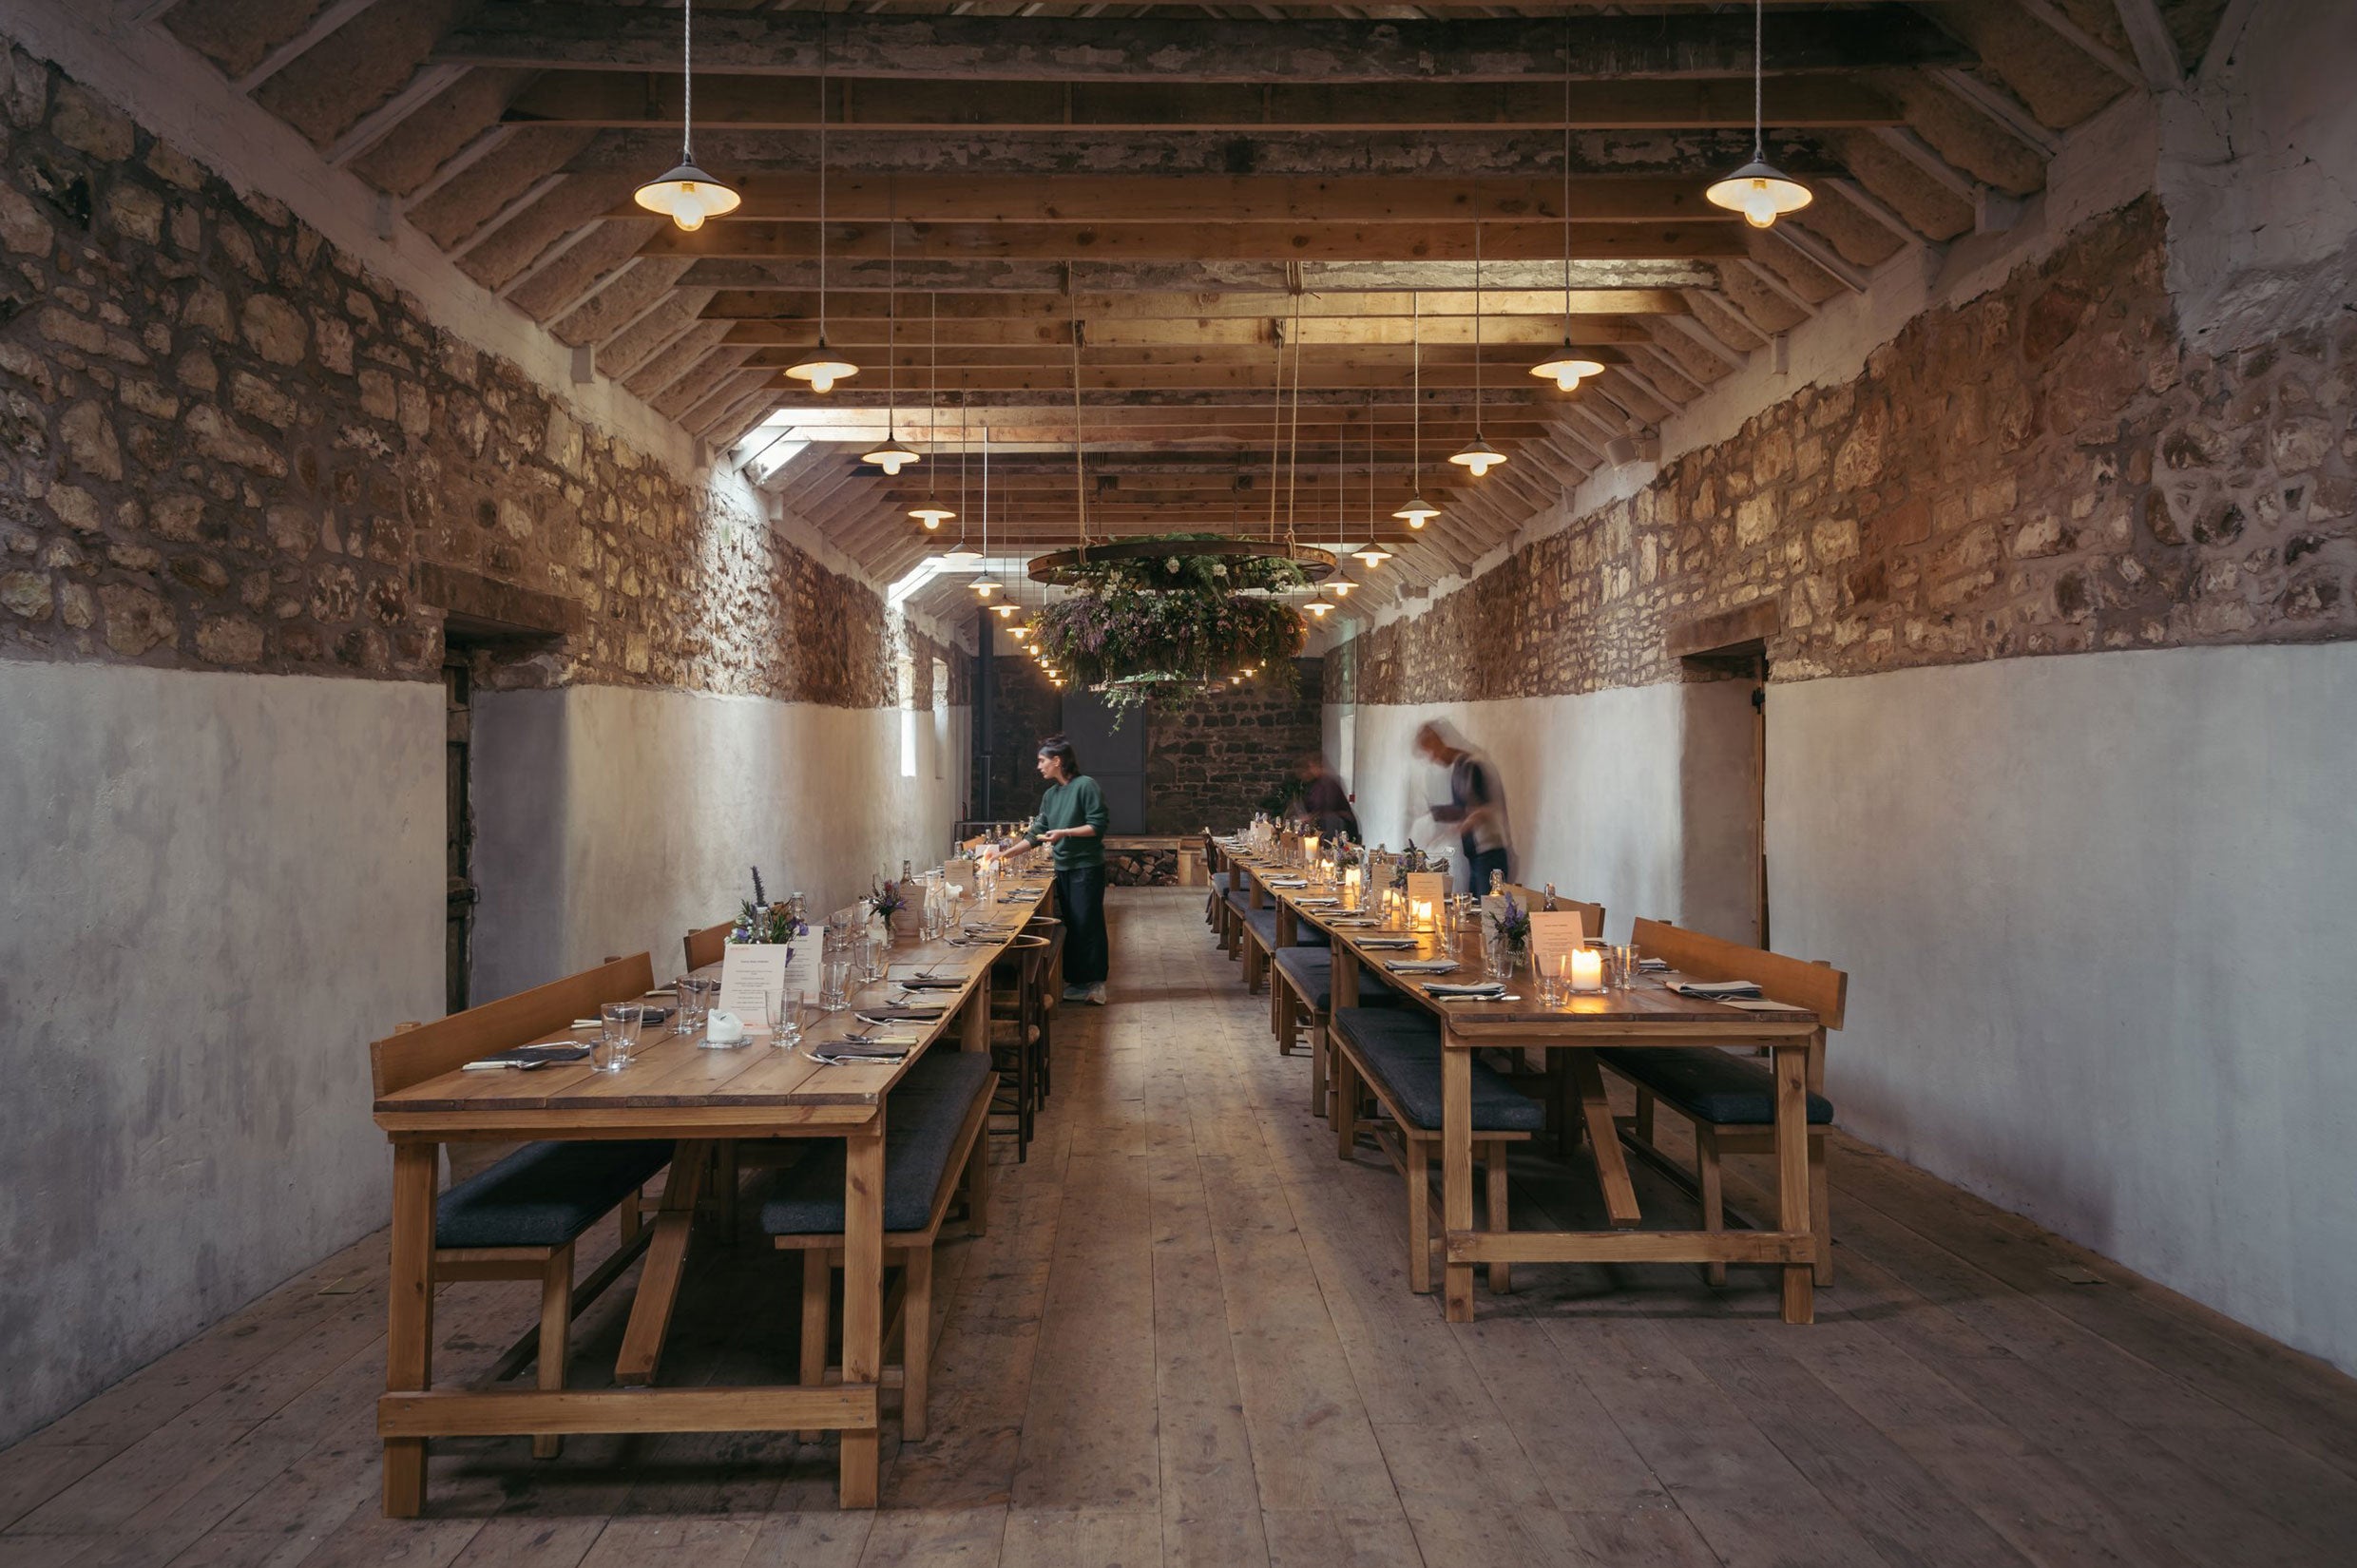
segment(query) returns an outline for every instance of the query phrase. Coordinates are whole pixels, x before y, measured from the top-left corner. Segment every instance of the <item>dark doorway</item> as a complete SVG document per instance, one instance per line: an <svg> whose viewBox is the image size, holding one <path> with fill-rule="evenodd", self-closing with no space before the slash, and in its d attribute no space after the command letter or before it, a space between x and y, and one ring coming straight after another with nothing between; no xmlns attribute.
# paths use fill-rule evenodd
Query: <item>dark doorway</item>
<svg viewBox="0 0 2357 1568"><path fill-rule="evenodd" d="M1106 801L1111 834L1137 834L1144 832L1147 718L1143 713L1132 711L1116 726L1116 715L1096 693L1077 691L1066 694L1062 701L1064 732L1075 747L1083 771L1096 779Z"/></svg>
<svg viewBox="0 0 2357 1568"><path fill-rule="evenodd" d="M472 852L475 827L469 790L472 714L472 675L469 654L461 647L447 653L443 672L446 698L446 1011L456 1014L469 1005L471 939L477 892L472 874Z"/></svg>

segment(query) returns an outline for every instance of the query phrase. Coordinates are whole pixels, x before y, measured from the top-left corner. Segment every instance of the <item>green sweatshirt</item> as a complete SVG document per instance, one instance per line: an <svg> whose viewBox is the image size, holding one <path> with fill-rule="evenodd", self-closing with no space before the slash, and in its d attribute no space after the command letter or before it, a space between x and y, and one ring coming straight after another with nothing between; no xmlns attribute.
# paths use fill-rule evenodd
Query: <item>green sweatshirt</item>
<svg viewBox="0 0 2357 1568"><path fill-rule="evenodd" d="M1054 869L1061 870L1104 864L1104 836L1110 818L1097 781L1084 774L1066 782L1048 785L1027 834L1035 839L1049 830L1090 827L1096 831L1094 836L1058 839L1052 846Z"/></svg>

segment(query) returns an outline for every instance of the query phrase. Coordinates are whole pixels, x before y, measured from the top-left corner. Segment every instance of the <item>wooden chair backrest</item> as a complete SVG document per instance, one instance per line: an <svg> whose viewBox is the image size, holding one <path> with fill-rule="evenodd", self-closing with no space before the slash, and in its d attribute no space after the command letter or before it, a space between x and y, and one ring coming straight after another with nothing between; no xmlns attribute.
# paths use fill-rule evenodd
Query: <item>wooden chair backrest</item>
<svg viewBox="0 0 2357 1568"><path fill-rule="evenodd" d="M684 968L692 970L719 962L723 959L728 935L734 927L734 922L725 921L709 927L686 933L683 939Z"/></svg>
<svg viewBox="0 0 2357 1568"><path fill-rule="evenodd" d="M1792 958L1651 920L1639 919L1635 923L1633 942L1641 955L1659 958L1686 975L1704 980L1748 980L1757 984L1765 997L1815 1012L1826 1030L1839 1030L1844 1023L1848 974L1827 965Z"/></svg>
<svg viewBox="0 0 2357 1568"><path fill-rule="evenodd" d="M574 1019L595 1015L601 1003L637 999L652 987L651 956L645 951L625 958L611 960L598 967L418 1026L405 1028L370 1045L373 1092L377 1099L452 1070L487 1054L523 1044L567 1026Z"/></svg>

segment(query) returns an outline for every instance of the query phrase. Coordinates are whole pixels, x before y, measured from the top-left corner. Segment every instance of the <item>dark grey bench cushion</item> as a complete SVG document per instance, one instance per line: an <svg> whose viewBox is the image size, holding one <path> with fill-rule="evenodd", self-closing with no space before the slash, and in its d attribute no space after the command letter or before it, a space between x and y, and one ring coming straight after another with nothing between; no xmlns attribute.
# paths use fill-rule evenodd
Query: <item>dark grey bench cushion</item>
<svg viewBox="0 0 2357 1568"><path fill-rule="evenodd" d="M1339 1008L1330 1016L1330 1030L1344 1039L1370 1077L1379 1080L1389 1098L1418 1131L1439 1133L1443 1117L1440 1023L1422 1012L1405 1008ZM1544 1129L1544 1107L1517 1092L1506 1079L1476 1059L1471 1063L1471 1126L1474 1132L1536 1132Z"/></svg>
<svg viewBox="0 0 2357 1568"><path fill-rule="evenodd" d="M450 1249L562 1246L575 1239L668 1164L674 1145L667 1140L548 1141L530 1143L441 1195L436 1205L435 1246Z"/></svg>
<svg viewBox="0 0 2357 1568"><path fill-rule="evenodd" d="M1718 1048L1614 1047L1598 1052L1603 1062L1677 1107L1704 1121L1718 1124L1772 1125L1773 1121L1774 1083L1772 1070L1760 1061L1741 1059ZM1831 1124L1835 1115L1830 1100L1813 1093L1807 1096L1807 1120L1812 1124Z"/></svg>
<svg viewBox="0 0 2357 1568"><path fill-rule="evenodd" d="M1247 912L1247 921L1260 936L1262 947L1274 951L1276 947L1276 911L1272 907ZM1296 920L1296 947L1331 947L1331 938L1328 933L1305 921Z"/></svg>
<svg viewBox="0 0 2357 1568"><path fill-rule="evenodd" d="M1223 896L1231 906L1239 910L1249 909L1250 904L1248 889L1242 886L1236 886L1229 889Z"/></svg>
<svg viewBox="0 0 2357 1568"><path fill-rule="evenodd" d="M1273 962L1309 997L1311 1005L1319 1013L1332 1010L1332 985L1333 955L1331 946L1324 947L1298 947L1275 951ZM1397 1005L1401 998L1374 970L1360 965L1359 1004L1367 1006Z"/></svg>
<svg viewBox="0 0 2357 1568"><path fill-rule="evenodd" d="M937 1044L924 1055L887 1097L883 1222L887 1232L919 1231L929 1222L933 1198L954 1153L958 1134L978 1098L987 1093L992 1072L990 1056ZM841 1234L845 1227L843 1143L824 1139L818 1152L780 1175L759 1212L762 1229L771 1235Z"/></svg>

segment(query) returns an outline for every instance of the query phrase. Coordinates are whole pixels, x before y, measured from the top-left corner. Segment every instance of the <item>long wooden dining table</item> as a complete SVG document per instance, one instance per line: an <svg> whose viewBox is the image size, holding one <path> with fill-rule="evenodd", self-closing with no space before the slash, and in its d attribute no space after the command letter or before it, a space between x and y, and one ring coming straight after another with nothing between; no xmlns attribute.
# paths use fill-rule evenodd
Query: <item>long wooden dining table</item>
<svg viewBox="0 0 2357 1568"><path fill-rule="evenodd" d="M1529 978L1516 981L1506 1001L1436 998L1428 986L1481 978L1482 946L1476 930L1403 932L1355 923L1372 916L1341 909L1333 886L1285 887L1311 874L1236 843L1214 841L1224 863L1250 878L1252 907L1275 906L1277 948L1293 946L1304 920L1327 933L1335 949L1331 1000L1335 1010L1357 1005L1360 965L1340 961L1348 951L1442 1023L1444 1304L1448 1322L1471 1322L1475 1265L1523 1262L1767 1264L1779 1267L1782 1320L1796 1325L1813 1322L1813 1265L1818 1242L1810 1228L1807 1109L1809 1058L1821 1040L1820 1016L1803 1007L1753 1011L1676 991L1674 975L1640 975L1629 988L1573 995L1558 1008L1541 1006ZM1610 1046L1755 1047L1770 1053L1774 1082L1775 1228L1723 1231L1638 1229L1642 1217L1594 1051ZM1475 1229L1471 1089L1472 1053L1489 1047L1563 1052L1612 1230L1538 1231ZM1443 958L1457 964L1452 973L1400 974L1387 968L1389 962ZM1413 939L1413 948L1365 945Z"/></svg>
<svg viewBox="0 0 2357 1568"><path fill-rule="evenodd" d="M827 1066L812 1059L806 1048L857 1031L853 1009L881 1004L891 987L881 981L805 1032L804 1048L777 1049L760 1038L738 1049L711 1049L669 1031L645 1041L623 1071L603 1074L581 1064L520 1072L451 1071L375 1100L374 1113L394 1153L387 1390L378 1404L386 1513L409 1518L425 1507L427 1439L521 1434L839 1430L839 1502L849 1508L877 1503L883 1310L885 1107L890 1090L928 1048L989 1049L989 968L1048 895L1044 879L1011 881L971 910L972 940L905 943L889 953L894 969L910 965L962 983L958 989L924 992L945 1004L941 1019L915 1027L912 1051L902 1062ZM431 1379L436 1183L442 1145L547 1139L677 1139L610 1388L556 1391L437 1389ZM655 1387L713 1142L770 1138L841 1138L846 1144L842 1382L836 1386Z"/></svg>

